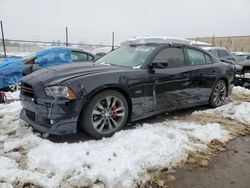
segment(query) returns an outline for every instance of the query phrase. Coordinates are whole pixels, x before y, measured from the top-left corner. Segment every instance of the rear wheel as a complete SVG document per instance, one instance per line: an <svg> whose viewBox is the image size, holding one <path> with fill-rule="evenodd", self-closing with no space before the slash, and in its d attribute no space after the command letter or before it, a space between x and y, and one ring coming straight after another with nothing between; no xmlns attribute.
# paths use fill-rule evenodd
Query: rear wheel
<svg viewBox="0 0 250 188"><path fill-rule="evenodd" d="M211 106L213 107L217 107L222 105L223 104L226 97L227 92L227 88L226 84L224 80L218 80L215 84L210 97L210 101L209 101Z"/></svg>
<svg viewBox="0 0 250 188"><path fill-rule="evenodd" d="M80 119L80 127L95 138L98 139L103 137L107 137L113 135L117 131L121 130L125 124L127 120L128 116L128 104L124 96L120 93L114 90L108 90L101 92L92 98L92 100L88 103L86 107L82 112Z"/></svg>

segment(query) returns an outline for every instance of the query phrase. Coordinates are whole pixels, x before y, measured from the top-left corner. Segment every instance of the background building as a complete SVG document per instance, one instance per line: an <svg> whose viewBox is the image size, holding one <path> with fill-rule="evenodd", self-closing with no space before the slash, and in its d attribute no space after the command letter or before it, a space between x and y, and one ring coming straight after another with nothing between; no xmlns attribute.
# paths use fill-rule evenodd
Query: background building
<svg viewBox="0 0 250 188"><path fill-rule="evenodd" d="M250 52L250 35L248 36L236 36L218 37L214 37L216 36L210 37L206 37L194 38L191 40L195 40L204 42L212 44L214 46L225 47L230 50L233 51L237 51Z"/></svg>

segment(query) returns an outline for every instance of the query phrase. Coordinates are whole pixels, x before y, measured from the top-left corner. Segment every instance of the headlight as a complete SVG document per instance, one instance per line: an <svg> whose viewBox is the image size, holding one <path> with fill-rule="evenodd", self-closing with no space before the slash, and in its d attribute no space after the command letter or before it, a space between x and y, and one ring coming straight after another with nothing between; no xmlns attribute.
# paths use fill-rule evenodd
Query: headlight
<svg viewBox="0 0 250 188"><path fill-rule="evenodd" d="M73 90L66 86L50 86L45 88L45 92L47 96L52 97L56 99L68 99L72 100L77 99L76 95Z"/></svg>

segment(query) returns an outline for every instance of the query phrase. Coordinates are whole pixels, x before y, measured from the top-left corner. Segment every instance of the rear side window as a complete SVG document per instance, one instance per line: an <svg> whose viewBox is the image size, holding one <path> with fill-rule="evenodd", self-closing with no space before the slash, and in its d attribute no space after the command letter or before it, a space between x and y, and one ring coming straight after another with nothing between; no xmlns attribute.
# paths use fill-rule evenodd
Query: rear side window
<svg viewBox="0 0 250 188"><path fill-rule="evenodd" d="M156 56L153 61L154 62L167 62L168 64L168 68L171 68L184 66L184 54L183 49L179 48L167 48L162 50L156 55Z"/></svg>
<svg viewBox="0 0 250 188"><path fill-rule="evenodd" d="M212 63L211 59L209 55L205 54L205 59L207 64L208 64Z"/></svg>
<svg viewBox="0 0 250 188"><path fill-rule="evenodd" d="M72 51L71 53L71 57L72 61L90 61L94 59L93 57L88 54L82 52L78 52Z"/></svg>
<svg viewBox="0 0 250 188"><path fill-rule="evenodd" d="M218 53L219 57L226 57L231 55L225 50L218 50Z"/></svg>
<svg viewBox="0 0 250 188"><path fill-rule="evenodd" d="M209 50L209 52L213 54L215 57L219 57L219 55L217 51L215 50Z"/></svg>
<svg viewBox="0 0 250 188"><path fill-rule="evenodd" d="M189 57L189 61L190 65L199 65L206 64L205 55L204 53L196 50L191 49L187 49L188 57Z"/></svg>

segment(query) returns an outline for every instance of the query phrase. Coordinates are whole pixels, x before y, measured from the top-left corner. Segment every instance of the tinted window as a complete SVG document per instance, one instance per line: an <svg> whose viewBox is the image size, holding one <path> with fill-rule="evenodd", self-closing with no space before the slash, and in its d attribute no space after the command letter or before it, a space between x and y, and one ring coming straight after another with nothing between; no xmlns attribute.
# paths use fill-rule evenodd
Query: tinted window
<svg viewBox="0 0 250 188"><path fill-rule="evenodd" d="M231 55L225 50L218 50L219 57L226 57Z"/></svg>
<svg viewBox="0 0 250 188"><path fill-rule="evenodd" d="M210 56L209 57L206 53L205 55L206 63L208 64L212 63Z"/></svg>
<svg viewBox="0 0 250 188"><path fill-rule="evenodd" d="M88 58L91 57L87 54L82 52L76 52L72 51L71 53L71 57L72 61L86 61L93 60Z"/></svg>
<svg viewBox="0 0 250 188"><path fill-rule="evenodd" d="M187 49L187 51L189 58L189 63L192 65L197 65L206 64L206 62L205 57L203 52L198 51L191 49Z"/></svg>
<svg viewBox="0 0 250 188"><path fill-rule="evenodd" d="M216 50L209 50L209 52L213 54L215 57L219 57L219 56Z"/></svg>
<svg viewBox="0 0 250 188"><path fill-rule="evenodd" d="M88 59L89 61L93 61L94 59L94 57L90 55L88 55Z"/></svg>
<svg viewBox="0 0 250 188"><path fill-rule="evenodd" d="M169 68L176 67L184 66L184 53L182 49L180 48L167 48L162 50L156 55L156 56L153 61L154 62L159 63L163 62L161 63L167 62Z"/></svg>

